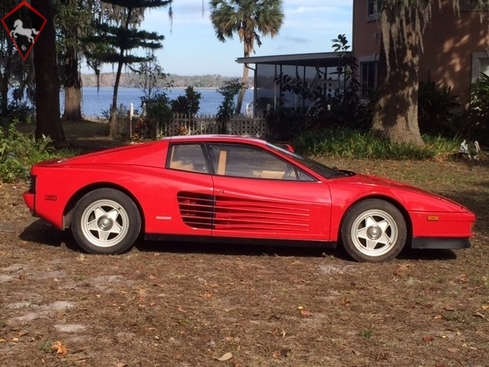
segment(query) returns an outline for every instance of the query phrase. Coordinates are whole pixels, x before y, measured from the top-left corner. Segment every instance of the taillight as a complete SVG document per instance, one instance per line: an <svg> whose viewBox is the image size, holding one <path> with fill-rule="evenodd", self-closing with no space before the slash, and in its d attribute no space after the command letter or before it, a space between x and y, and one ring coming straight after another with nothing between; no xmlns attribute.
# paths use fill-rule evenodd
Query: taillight
<svg viewBox="0 0 489 367"><path fill-rule="evenodd" d="M29 192L35 194L36 190L36 176L32 176L31 174L30 181Z"/></svg>

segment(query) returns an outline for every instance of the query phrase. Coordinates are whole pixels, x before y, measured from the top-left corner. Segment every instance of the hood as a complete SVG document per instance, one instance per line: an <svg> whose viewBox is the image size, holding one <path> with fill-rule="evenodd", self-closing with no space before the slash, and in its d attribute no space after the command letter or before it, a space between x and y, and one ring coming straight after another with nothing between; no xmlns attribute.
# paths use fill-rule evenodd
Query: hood
<svg viewBox="0 0 489 367"><path fill-rule="evenodd" d="M461 212L470 211L468 208L455 201L445 197L416 187L405 183L386 178L360 174L356 174L339 180L335 180L338 184L347 186L351 185L350 188L357 187L359 192L377 195L386 195L402 203L403 206L409 210L418 210L422 211L429 210L437 210L449 212Z"/></svg>

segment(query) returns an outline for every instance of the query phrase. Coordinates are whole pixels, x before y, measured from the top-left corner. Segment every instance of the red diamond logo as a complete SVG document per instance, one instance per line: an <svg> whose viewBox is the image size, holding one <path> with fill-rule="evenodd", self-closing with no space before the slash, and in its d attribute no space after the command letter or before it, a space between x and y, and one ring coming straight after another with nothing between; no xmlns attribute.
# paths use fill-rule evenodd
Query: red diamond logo
<svg viewBox="0 0 489 367"><path fill-rule="evenodd" d="M24 0L4 17L1 20L12 41L24 61L29 54L47 21L45 17L36 10L28 3Z"/></svg>

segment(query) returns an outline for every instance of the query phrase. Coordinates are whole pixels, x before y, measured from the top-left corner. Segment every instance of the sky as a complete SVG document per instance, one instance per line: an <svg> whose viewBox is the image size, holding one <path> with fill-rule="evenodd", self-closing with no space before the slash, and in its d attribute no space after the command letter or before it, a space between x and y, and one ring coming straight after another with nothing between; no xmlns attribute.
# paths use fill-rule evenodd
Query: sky
<svg viewBox="0 0 489 367"><path fill-rule="evenodd" d="M243 46L237 35L223 43L217 40L210 18L209 0L204 0L204 13L202 13L202 0L174 0L173 9L173 25L168 16L168 9L164 8L147 12L141 28L147 31L153 31L165 36L163 43L163 48L156 53L159 63L166 73L181 75L219 75L231 77L241 77L243 65L236 62L237 57L243 57ZM262 47L255 46L255 54L250 56L263 56L302 53L332 52L332 40L340 34L345 34L351 46L352 22L352 0L283 0L284 21L278 35L273 38L269 37L262 37Z"/></svg>

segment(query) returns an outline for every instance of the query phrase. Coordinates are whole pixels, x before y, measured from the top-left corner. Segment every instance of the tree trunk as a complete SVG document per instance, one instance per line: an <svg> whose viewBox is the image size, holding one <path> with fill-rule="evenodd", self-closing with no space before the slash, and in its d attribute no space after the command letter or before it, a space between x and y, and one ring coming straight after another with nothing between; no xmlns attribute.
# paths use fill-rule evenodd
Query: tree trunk
<svg viewBox="0 0 489 367"><path fill-rule="evenodd" d="M36 138L40 138L44 135L50 137L56 146L62 146L66 145L66 141L62 127L60 117L59 90L59 83L57 63L55 31L54 24L54 13L52 1L44 0L32 0L31 5L48 20L43 30L37 39L34 46L34 60L36 87L36 96L35 100L36 110L36 130L35 134ZM36 29L40 29L40 24L34 24Z"/></svg>
<svg viewBox="0 0 489 367"><path fill-rule="evenodd" d="M243 66L242 85L240 90L239 91L236 105L235 112L236 115L240 115L241 113L244 96L246 92L248 84L249 74L249 70L246 63Z"/></svg>
<svg viewBox="0 0 489 367"><path fill-rule="evenodd" d="M4 73L2 77L0 96L1 104L0 110L2 114L6 114L8 106L8 99L9 83L11 75L11 68L13 53L13 42L8 42L7 47L6 58L4 68Z"/></svg>
<svg viewBox="0 0 489 367"><path fill-rule="evenodd" d="M118 120L117 102L118 96L118 91L122 69L123 64L122 61L119 61L114 86L113 93L113 97L110 114L109 129L110 127L110 139L121 139L121 131L120 124ZM121 56L123 53L121 51Z"/></svg>
<svg viewBox="0 0 489 367"><path fill-rule="evenodd" d="M390 47L387 56L382 46L379 64L379 80L378 99L374 110L372 131L396 144L407 144L422 147L424 143L421 137L418 122L418 96L419 74L419 59L420 47L419 40L412 29L409 33L407 45L400 42L390 42Z"/></svg>
<svg viewBox="0 0 489 367"><path fill-rule="evenodd" d="M110 138L115 139L120 139L122 136L122 131L121 124L117 117L117 107L118 91L123 64L123 57L126 50L121 46L118 65L114 87L113 92L113 99L111 107L109 125L110 130L109 134ZM125 30L129 28L130 20L133 8L129 7L128 10L125 26Z"/></svg>
<svg viewBox="0 0 489 367"><path fill-rule="evenodd" d="M76 122L82 120L81 107L81 78L78 69L78 60L76 48L70 45L67 50L65 56L65 64L64 68L65 72L64 78L65 76L64 86L65 94L64 98L65 100L63 117L63 121Z"/></svg>
<svg viewBox="0 0 489 367"><path fill-rule="evenodd" d="M65 87L64 91L65 93L64 99L65 99L63 118L62 117L63 121L70 122L80 122L83 118L81 112L81 99L82 94L80 85L79 87L71 86L73 87Z"/></svg>

